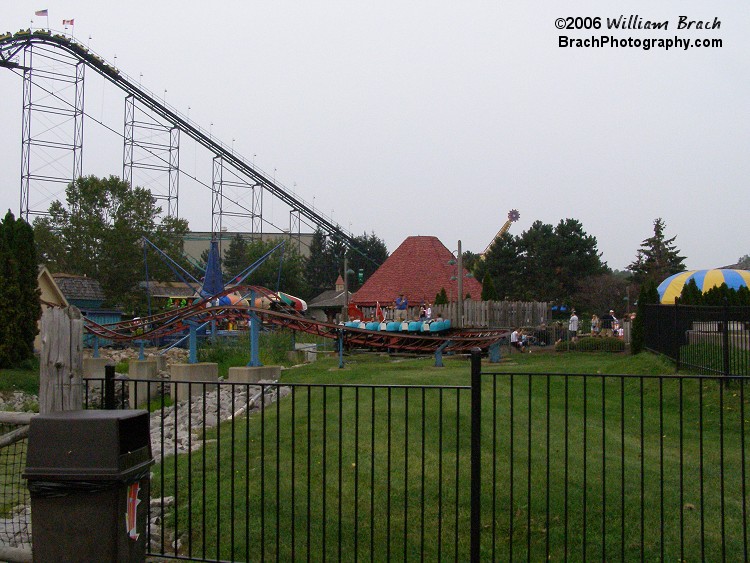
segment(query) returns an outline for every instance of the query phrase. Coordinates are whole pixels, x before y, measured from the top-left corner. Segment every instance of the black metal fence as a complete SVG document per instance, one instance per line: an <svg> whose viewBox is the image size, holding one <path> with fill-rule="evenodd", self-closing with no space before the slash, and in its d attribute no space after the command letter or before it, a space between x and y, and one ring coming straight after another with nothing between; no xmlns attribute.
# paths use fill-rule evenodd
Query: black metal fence
<svg viewBox="0 0 750 563"><path fill-rule="evenodd" d="M646 305L645 315L643 319L645 342L648 349L664 354L676 361L678 369L686 368L705 374L740 375L750 375L750 307L669 305L654 305Z"/></svg>
<svg viewBox="0 0 750 563"><path fill-rule="evenodd" d="M748 559L748 529L745 377L518 374L484 371L477 354L473 356L470 386L425 386L184 383L116 381L116 407L149 402L152 410L152 444L158 460L153 480L148 538L150 556L206 561L293 560L305 559L368 560L624 560ZM90 392L92 405L101 401L100 392ZM170 396L181 395L185 400L173 404Z"/></svg>

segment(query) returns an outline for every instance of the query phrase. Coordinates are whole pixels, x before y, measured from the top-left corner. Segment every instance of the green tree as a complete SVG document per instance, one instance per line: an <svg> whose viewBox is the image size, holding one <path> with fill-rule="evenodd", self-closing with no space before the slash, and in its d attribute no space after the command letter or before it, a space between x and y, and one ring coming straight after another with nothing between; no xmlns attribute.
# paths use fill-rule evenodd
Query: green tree
<svg viewBox="0 0 750 563"><path fill-rule="evenodd" d="M373 233L369 235L365 234L355 237L355 245L347 250L348 265L355 273L362 269L363 272L363 283L369 278L388 257L388 252L385 243ZM361 287L356 275L353 276L349 275L349 290L353 292Z"/></svg>
<svg viewBox="0 0 750 563"><path fill-rule="evenodd" d="M321 229L317 229L313 234L308 257L305 263L305 278L311 294L305 297L313 297L318 295L328 289L332 289L336 276L330 277L333 273L328 269L327 241L325 234Z"/></svg>
<svg viewBox="0 0 750 563"><path fill-rule="evenodd" d="M482 290L481 297L482 301L494 301L498 299L498 295L491 277L489 272L485 272L485 275L482 281Z"/></svg>
<svg viewBox="0 0 750 563"><path fill-rule="evenodd" d="M246 279L244 283L263 286L274 291L279 290L300 297L305 297L310 293L304 277L304 260L292 245L286 245L279 248L272 254ZM248 266L256 261L269 251L279 244L279 241L270 241L254 240L247 243L247 259L246 263Z"/></svg>
<svg viewBox="0 0 750 563"><path fill-rule="evenodd" d="M598 251L596 238L586 234L580 222L573 219L560 220L556 227L537 221L526 231L517 237L505 233L494 241L483 260L478 262L474 272L477 278L484 279L485 272L489 272L500 297L506 299L552 301L560 303L569 303L578 290L580 279L607 273L609 268L601 261L601 255Z"/></svg>
<svg viewBox="0 0 750 563"><path fill-rule="evenodd" d="M621 305L629 300L628 289L630 284L629 277L616 272L595 275L582 278L577 282L576 290L572 296L570 303L575 303L579 316L583 314L601 314L614 308L619 313Z"/></svg>
<svg viewBox="0 0 750 563"><path fill-rule="evenodd" d="M223 254L222 267L225 279L227 279L238 274L250 265L248 261L248 243L242 235L238 233L232 237L228 246Z"/></svg>
<svg viewBox="0 0 750 563"><path fill-rule="evenodd" d="M34 339L37 333L37 322L41 314L37 276L37 263L35 245L32 228L22 219L17 220L9 210L5 217L0 223L0 295L0 367L9 367L17 365L33 356Z"/></svg>
<svg viewBox="0 0 750 563"><path fill-rule="evenodd" d="M672 275L685 270L684 262L685 257L681 256L674 243L676 237L667 239L664 232L666 225L660 217L654 221L654 235L644 240L637 254L635 261L627 267L632 272L634 281L640 285L652 280L657 284Z"/></svg>
<svg viewBox="0 0 750 563"><path fill-rule="evenodd" d="M138 284L144 277L144 257L142 237L146 237L168 253L180 251L182 236L188 229L186 220L167 218L158 225L157 220L160 210L152 193L143 188L132 188L125 182L114 176L103 178L88 176L75 180L66 188L66 206L58 201L51 203L48 216L34 220L34 231L40 256L44 258L51 270L89 276L99 281L107 297L107 304L123 306L126 310L135 312L143 306L144 295ZM152 279L163 275L173 279L168 267L159 261L153 261Z"/></svg>
<svg viewBox="0 0 750 563"><path fill-rule="evenodd" d="M703 295L701 291L698 287L694 279L691 278L682 288L680 296L680 304L687 305L699 305L703 304Z"/></svg>
<svg viewBox="0 0 750 563"><path fill-rule="evenodd" d="M522 258L519 250L517 238L506 232L495 240L485 255L483 260L476 261L473 270L475 278L484 280L487 273L491 277L499 299L515 299L521 293L523 285L522 266Z"/></svg>
<svg viewBox="0 0 750 563"><path fill-rule="evenodd" d="M440 291L440 292L437 293L434 301L434 305L443 305L448 303L448 298L447 293L444 287L442 287Z"/></svg>

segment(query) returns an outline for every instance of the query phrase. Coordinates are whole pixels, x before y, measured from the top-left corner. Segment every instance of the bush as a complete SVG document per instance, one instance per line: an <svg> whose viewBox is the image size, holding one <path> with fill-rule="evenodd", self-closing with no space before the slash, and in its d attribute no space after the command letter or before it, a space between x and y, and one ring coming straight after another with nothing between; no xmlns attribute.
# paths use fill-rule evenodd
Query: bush
<svg viewBox="0 0 750 563"><path fill-rule="evenodd" d="M198 359L202 362L214 362L219 364L219 375L226 377L229 367L239 367L247 365L250 358L249 334L245 333L236 338L230 339L220 339L213 343L208 339L200 345L198 352ZM292 349L292 335L290 331L284 330L274 330L266 332L261 332L259 336L259 355L261 363L265 365L290 365L286 352Z"/></svg>
<svg viewBox="0 0 750 563"><path fill-rule="evenodd" d="M555 351L559 351L563 352L568 351L597 352L625 352L625 344L623 339L615 337L586 337L580 338L574 342L561 341L555 344Z"/></svg>

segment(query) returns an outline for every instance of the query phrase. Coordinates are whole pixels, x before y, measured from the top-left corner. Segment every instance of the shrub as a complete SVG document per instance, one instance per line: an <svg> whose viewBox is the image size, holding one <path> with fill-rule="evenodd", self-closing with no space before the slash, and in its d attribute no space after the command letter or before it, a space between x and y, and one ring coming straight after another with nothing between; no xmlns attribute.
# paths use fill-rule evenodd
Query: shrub
<svg viewBox="0 0 750 563"><path fill-rule="evenodd" d="M615 337L589 337L585 338L579 338L576 342L561 341L555 344L555 351L572 351L595 352L625 352L625 344L623 339Z"/></svg>

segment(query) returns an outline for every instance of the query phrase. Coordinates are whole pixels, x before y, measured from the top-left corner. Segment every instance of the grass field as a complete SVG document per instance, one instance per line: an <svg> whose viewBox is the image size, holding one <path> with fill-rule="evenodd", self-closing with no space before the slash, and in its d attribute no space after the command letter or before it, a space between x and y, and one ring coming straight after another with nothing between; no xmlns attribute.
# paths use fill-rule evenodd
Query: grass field
<svg viewBox="0 0 750 563"><path fill-rule="evenodd" d="M672 365L653 355L549 353L506 356L499 365L484 364L482 399L482 560L600 559L744 559L747 542L744 430L746 399L739 384L727 389L710 380L674 378ZM434 368L432 359L395 359L384 356L352 355L342 370L333 358L283 372L283 383L291 386L291 394L248 419L242 418L209 432L206 447L192 456L164 461L164 494L177 494L178 510L167 519L189 545L193 556L237 560L321 558L353 559L468 559L469 540L469 463L470 425L469 363L463 358L448 358L444 368ZM603 377L607 375L632 374L650 377ZM592 378L573 374L600 374Z"/></svg>

